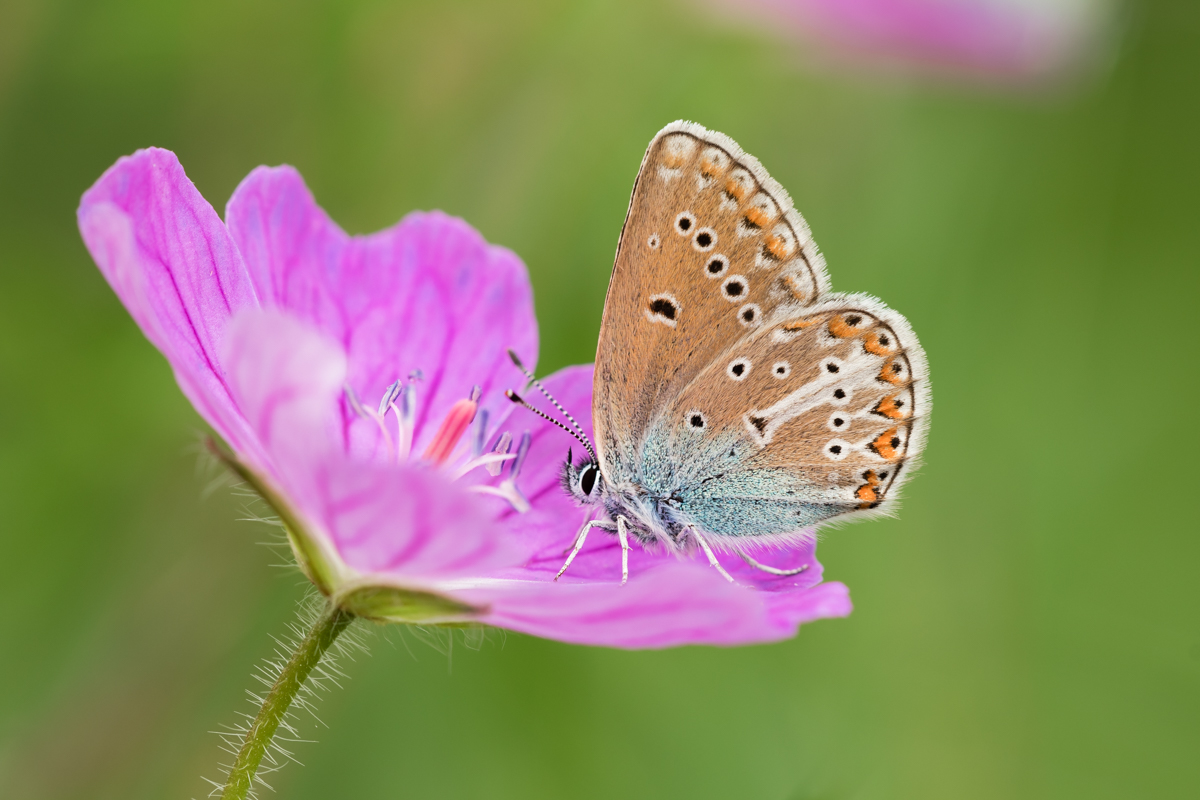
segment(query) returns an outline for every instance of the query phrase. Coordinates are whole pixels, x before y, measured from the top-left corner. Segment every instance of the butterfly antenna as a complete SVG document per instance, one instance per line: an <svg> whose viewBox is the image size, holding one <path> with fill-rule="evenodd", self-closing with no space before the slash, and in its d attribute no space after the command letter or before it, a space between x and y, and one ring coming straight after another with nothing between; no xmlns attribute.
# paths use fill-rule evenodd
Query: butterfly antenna
<svg viewBox="0 0 1200 800"><path fill-rule="evenodd" d="M530 404L511 390L506 390L505 394L508 399L514 403L520 405L533 413L560 428L579 441L587 450L594 461L598 462L598 458L589 440L580 432L574 430L563 423Z"/></svg>
<svg viewBox="0 0 1200 800"><path fill-rule="evenodd" d="M554 406L557 410L567 418L580 434L586 435L583 428L567 410L555 399L523 364L515 352L509 348L508 353L514 364L522 373Z"/></svg>

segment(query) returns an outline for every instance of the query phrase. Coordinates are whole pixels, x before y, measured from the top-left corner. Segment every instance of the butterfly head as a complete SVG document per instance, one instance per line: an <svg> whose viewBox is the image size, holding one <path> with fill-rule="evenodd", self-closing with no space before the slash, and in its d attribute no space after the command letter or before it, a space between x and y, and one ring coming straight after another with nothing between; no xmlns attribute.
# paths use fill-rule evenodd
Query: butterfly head
<svg viewBox="0 0 1200 800"><path fill-rule="evenodd" d="M604 480L596 460L587 455L577 463L573 461L570 449L561 471L561 481L565 490L575 498L578 502L588 504L597 502L602 493Z"/></svg>

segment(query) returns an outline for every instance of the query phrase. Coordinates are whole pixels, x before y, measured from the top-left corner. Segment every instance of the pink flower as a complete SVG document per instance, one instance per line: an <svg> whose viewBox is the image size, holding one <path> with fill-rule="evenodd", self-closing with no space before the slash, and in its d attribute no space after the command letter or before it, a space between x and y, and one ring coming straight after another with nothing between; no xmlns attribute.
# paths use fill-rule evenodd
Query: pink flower
<svg viewBox="0 0 1200 800"><path fill-rule="evenodd" d="M78 214L82 236L103 273L151 342L166 356L184 393L231 449L230 462L278 511L300 566L321 591L348 610L373 619L430 624L476 622L571 642L638 648L694 643L737 644L786 638L804 621L850 613L845 586L822 582L812 548L778 555L776 566L810 563L808 571L791 578L771 577L732 560L727 566L742 585L730 585L705 563L638 551L632 553L630 582L621 587L619 549L609 537L593 535L562 581L552 580L585 514L559 487L558 472L572 440L566 434L505 400L504 389L524 382L506 354L510 347L532 365L538 344L529 277L515 254L487 243L467 223L437 212L411 214L394 227L369 236L349 237L322 212L293 168L256 168L233 193L223 224L168 150L149 149L119 160L84 196ZM591 366L562 369L544 382L576 414L590 408Z"/></svg>
<svg viewBox="0 0 1200 800"><path fill-rule="evenodd" d="M969 72L1000 79L1024 79L1045 77L1076 65L1093 52L1102 37L1106 12L1105 4L1047 0L1032 3L1027 0L738 0L702 0L727 16L758 21L777 33L793 33L825 49L842 50L856 60L909 63Z"/></svg>

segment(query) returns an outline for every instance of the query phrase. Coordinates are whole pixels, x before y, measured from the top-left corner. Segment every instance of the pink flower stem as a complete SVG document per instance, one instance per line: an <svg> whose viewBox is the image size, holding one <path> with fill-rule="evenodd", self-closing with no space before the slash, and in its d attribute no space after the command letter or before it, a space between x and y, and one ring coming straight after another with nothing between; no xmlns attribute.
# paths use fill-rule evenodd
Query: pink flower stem
<svg viewBox="0 0 1200 800"><path fill-rule="evenodd" d="M317 666L330 646L355 618L353 614L331 604L323 612L283 667L265 699L260 710L246 734L221 796L222 800L245 800L249 795L259 766L280 724L311 671Z"/></svg>

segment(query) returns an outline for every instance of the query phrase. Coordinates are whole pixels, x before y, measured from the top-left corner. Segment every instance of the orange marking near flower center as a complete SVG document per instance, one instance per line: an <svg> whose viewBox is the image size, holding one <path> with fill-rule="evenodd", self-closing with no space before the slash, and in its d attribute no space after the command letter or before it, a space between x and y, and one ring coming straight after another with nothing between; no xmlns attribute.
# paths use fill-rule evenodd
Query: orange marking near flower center
<svg viewBox="0 0 1200 800"><path fill-rule="evenodd" d="M423 456L424 459L439 465L445 462L464 433L474 418L478 407L476 402L468 399L456 401L445 418Z"/></svg>

